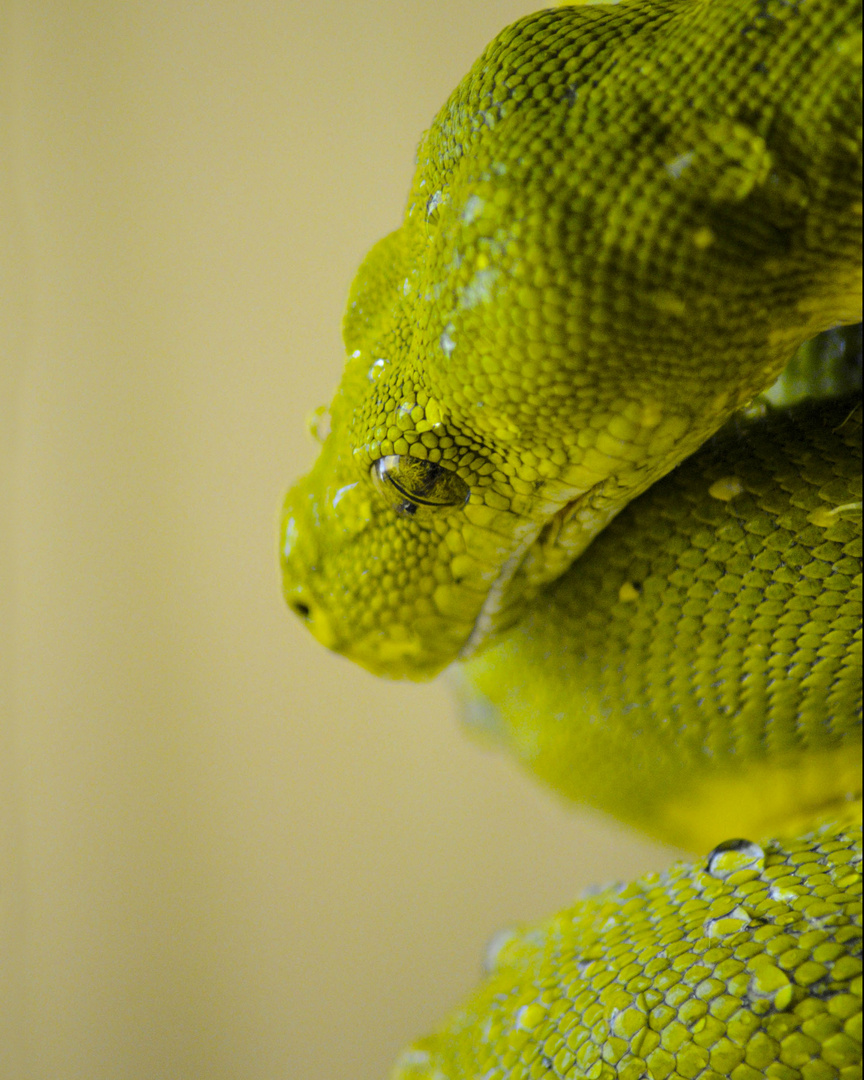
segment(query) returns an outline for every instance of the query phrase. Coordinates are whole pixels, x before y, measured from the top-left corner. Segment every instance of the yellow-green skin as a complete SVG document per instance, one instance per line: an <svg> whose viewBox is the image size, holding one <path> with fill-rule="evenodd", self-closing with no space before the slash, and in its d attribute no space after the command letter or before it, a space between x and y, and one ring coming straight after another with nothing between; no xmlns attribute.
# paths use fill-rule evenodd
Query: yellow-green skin
<svg viewBox="0 0 864 1080"><path fill-rule="evenodd" d="M382 675L428 677L518 617L542 583L556 578L621 507L704 441L733 411L771 384L799 343L828 326L858 318L861 280L860 35L855 0L665 0L555 9L519 21L494 40L424 135L403 225L371 250L353 286L344 326L348 365L331 408L331 430L314 471L288 495L282 542L287 597L323 642ZM393 512L399 497L376 489L369 468L389 454L437 463L460 476L471 491L466 505L440 506L423 520Z"/></svg>
<svg viewBox="0 0 864 1080"><path fill-rule="evenodd" d="M568 571L540 595L532 613L455 670L471 724L499 741L534 773L570 797L600 808L662 839L699 852L730 836L768 837L838 815L861 790L862 607L861 596L861 408L842 398L734 420L693 456L628 506Z"/></svg>
<svg viewBox="0 0 864 1080"><path fill-rule="evenodd" d="M860 698L853 645L860 632L860 536L849 454L857 427L847 414L756 424L742 454L735 433L643 498L566 576L567 569L611 519L770 384L799 343L825 328L860 317L861 12L851 0L624 0L537 13L505 30L488 48L424 136L403 226L372 249L353 286L344 328L348 362L317 465L286 499L281 546L287 601L323 642L380 674L424 679L457 659L472 709L548 782L646 828L706 848L736 833L758 839L663 876L584 900L549 923L515 934L497 949L490 978L442 1032L406 1053L394 1075L417 1080L614 1077L816 1080L860 1076L860 858L859 795ZM798 828L797 840L763 840Z"/></svg>
<svg viewBox="0 0 864 1080"><path fill-rule="evenodd" d="M407 1050L396 1067L392 1080L577 1080L729 1080L861 1080L861 829L828 830L783 843L750 844L715 853L696 866L680 865L661 875L649 875L634 883L609 887L543 923L499 937L491 945L490 974L480 991L450 1018L447 1029Z"/></svg>

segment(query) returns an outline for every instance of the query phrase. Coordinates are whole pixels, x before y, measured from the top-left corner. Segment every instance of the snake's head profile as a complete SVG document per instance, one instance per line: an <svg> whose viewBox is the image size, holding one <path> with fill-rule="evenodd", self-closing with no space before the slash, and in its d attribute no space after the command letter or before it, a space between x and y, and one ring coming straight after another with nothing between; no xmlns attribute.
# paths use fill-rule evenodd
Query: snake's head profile
<svg viewBox="0 0 864 1080"><path fill-rule="evenodd" d="M440 112L418 149L418 165L402 225L372 249L353 284L344 324L347 364L318 463L286 497L281 542L286 598L320 640L381 675L424 678L483 644L516 618L544 584L562 573L620 508L692 451L742 405L772 382L799 342L845 318L860 279L860 197L854 156L842 139L820 141L811 135L855 116L827 100L831 115L798 131L796 97L775 100L764 93L773 38L753 40L747 68L739 66L733 38L720 40L710 63L737 74L716 87L708 73L696 99L686 70L670 75L692 27L682 7L621 4L545 10L512 25L494 40ZM833 179L843 205L824 206L798 179L802 168ZM834 50L810 80L843 87L849 57Z"/></svg>
<svg viewBox="0 0 864 1080"><path fill-rule="evenodd" d="M480 371L460 386L436 373L435 353L444 361L459 346L466 325L464 289L436 270L438 255L433 246L428 261L412 252L414 227L410 213L407 225L375 246L361 269L350 299L344 329L348 361L342 382L329 411L329 430L314 470L289 492L282 517L281 554L287 602L322 642L381 675L421 678L431 676L491 631L512 621L529 590L507 590L545 525L577 492L559 476L568 455L532 453L520 435L519 411L495 409L494 403L508 381ZM545 576L536 557L531 571L535 586ZM427 302L430 289L438 297L456 293L442 305ZM468 288L479 291L483 271L474 272ZM421 224L424 245L432 207ZM490 281L487 295L473 303L489 302L494 292Z"/></svg>
<svg viewBox="0 0 864 1080"><path fill-rule="evenodd" d="M532 217L528 206L501 215L504 203L523 197L522 180L512 189L475 154L441 175L442 154L434 128L421 148L421 161L403 225L372 248L355 279L343 325L347 365L329 414L329 429L313 471L288 493L283 514L281 552L286 600L320 641L380 675L428 678L514 622L542 584L559 575L634 490L657 475L650 462L667 458L688 427L687 411L662 405L635 382L624 388L613 364L592 375L567 365L567 357L593 354L578 274L554 274L555 242L544 239L552 207Z"/></svg>

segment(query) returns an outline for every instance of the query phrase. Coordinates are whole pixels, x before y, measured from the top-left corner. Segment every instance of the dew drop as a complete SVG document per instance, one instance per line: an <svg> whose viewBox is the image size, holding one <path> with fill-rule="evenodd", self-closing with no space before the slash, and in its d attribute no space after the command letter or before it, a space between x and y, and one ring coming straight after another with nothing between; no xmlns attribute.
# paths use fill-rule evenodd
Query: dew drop
<svg viewBox="0 0 864 1080"><path fill-rule="evenodd" d="M516 931L512 928L506 928L495 933L486 946L483 958L483 968L486 974L490 974L496 970L501 952L516 936Z"/></svg>
<svg viewBox="0 0 864 1080"><path fill-rule="evenodd" d="M755 997L762 997L773 998L791 985L788 975L771 961L770 957L763 953L753 965L753 972L750 983L750 994Z"/></svg>
<svg viewBox="0 0 864 1080"><path fill-rule="evenodd" d="M467 200L462 215L462 219L465 224L472 224L483 211L484 203L483 199L476 195L471 195Z"/></svg>
<svg viewBox="0 0 864 1080"><path fill-rule="evenodd" d="M377 358L370 367L367 373L367 378L373 382L380 378L383 373L385 368L389 365L389 361L382 358Z"/></svg>
<svg viewBox="0 0 864 1080"><path fill-rule="evenodd" d="M356 481L338 489L332 499L332 505L334 510L348 492L357 487L357 483Z"/></svg>
<svg viewBox="0 0 864 1080"><path fill-rule="evenodd" d="M740 478L733 475L720 477L711 484L708 492L710 497L719 501L728 502L744 492L744 485Z"/></svg>
<svg viewBox="0 0 864 1080"><path fill-rule="evenodd" d="M468 310L490 301L494 284L499 274L498 269L494 268L479 269L465 288L460 292L459 303L461 308Z"/></svg>
<svg viewBox="0 0 864 1080"><path fill-rule="evenodd" d="M578 899L590 899L600 895L608 891L616 891L624 887L624 883L619 880L613 880L600 883L593 883L586 886L582 889L578 895Z"/></svg>
<svg viewBox="0 0 864 1080"><path fill-rule="evenodd" d="M331 422L331 418L329 410L326 406L320 406L311 413L307 419L307 427L311 435L319 444L323 444L330 432Z"/></svg>
<svg viewBox="0 0 864 1080"><path fill-rule="evenodd" d="M708 856L706 871L712 876L721 879L725 879L742 870L754 870L760 873L765 867L765 853L762 847L750 840L737 838L725 841L716 846Z"/></svg>
<svg viewBox="0 0 864 1080"><path fill-rule="evenodd" d="M427 239L431 240L437 230L441 212L449 197L439 190L432 194L427 201L425 213L425 228Z"/></svg>
<svg viewBox="0 0 864 1080"><path fill-rule="evenodd" d="M418 1048L412 1047L403 1052L395 1063L394 1072L396 1076L405 1078L413 1076L421 1077L430 1075L431 1060L429 1052Z"/></svg>
<svg viewBox="0 0 864 1080"><path fill-rule="evenodd" d="M426 218L432 217L435 215L443 200L443 194L439 189L428 198L426 206Z"/></svg>
<svg viewBox="0 0 864 1080"><path fill-rule="evenodd" d="M737 905L733 910L721 917L707 920L704 925L705 936L709 938L719 938L734 935L746 929L750 925L751 919L750 913L744 908Z"/></svg>
<svg viewBox="0 0 864 1080"><path fill-rule="evenodd" d="M665 168L668 174L674 178L679 178L685 170L691 166L695 157L695 151L691 150L680 155L672 161L666 163Z"/></svg>
<svg viewBox="0 0 864 1080"><path fill-rule="evenodd" d="M521 1007L516 1014L515 1018L517 1030L521 1030L532 1031L541 1025L546 1018L546 1011L542 1006L535 1003L526 1005Z"/></svg>
<svg viewBox="0 0 864 1080"><path fill-rule="evenodd" d="M293 549L296 544L299 532L294 516L288 516L284 523L283 530L283 555L286 560L290 558Z"/></svg>

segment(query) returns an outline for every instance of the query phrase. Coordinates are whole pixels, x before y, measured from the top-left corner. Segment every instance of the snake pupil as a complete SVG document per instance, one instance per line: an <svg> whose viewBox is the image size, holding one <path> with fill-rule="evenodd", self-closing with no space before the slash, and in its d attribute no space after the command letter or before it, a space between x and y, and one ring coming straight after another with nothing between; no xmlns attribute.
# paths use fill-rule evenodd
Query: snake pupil
<svg viewBox="0 0 864 1080"><path fill-rule="evenodd" d="M387 455L376 460L371 467L372 480L400 516L417 517L420 510L426 519L432 514L443 509L461 506L468 500L469 486L456 472L429 461L409 455Z"/></svg>

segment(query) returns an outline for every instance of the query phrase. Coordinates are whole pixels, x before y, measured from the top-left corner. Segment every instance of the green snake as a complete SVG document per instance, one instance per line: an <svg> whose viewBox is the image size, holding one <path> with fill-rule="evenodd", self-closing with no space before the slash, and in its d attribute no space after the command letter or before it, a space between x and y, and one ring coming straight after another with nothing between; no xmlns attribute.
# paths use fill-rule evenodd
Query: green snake
<svg viewBox="0 0 864 1080"><path fill-rule="evenodd" d="M396 1080L642 1080L823 1080L861 1077L861 652L860 407L843 397L776 407L763 396L803 341L861 317L861 17L853 0L624 0L543 10L508 27L490 44L423 136L403 224L370 251L353 285L343 326L347 363L315 468L288 493L280 536L286 599L319 640L380 675L425 679L450 666L469 720L504 743L522 763L560 791L701 853L699 861L588 895L544 923L503 933L490 947L485 981L436 1033L407 1049L393 1071ZM823 338L803 364L809 370L829 351Z"/></svg>

